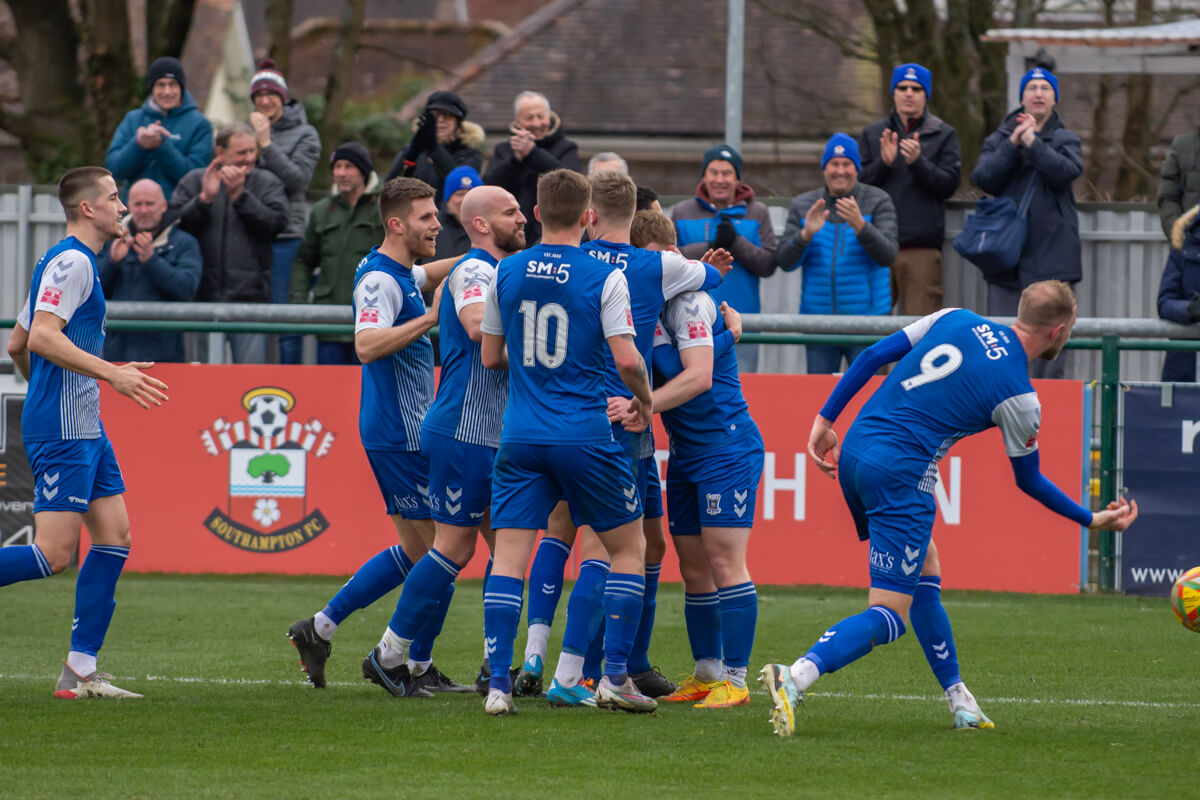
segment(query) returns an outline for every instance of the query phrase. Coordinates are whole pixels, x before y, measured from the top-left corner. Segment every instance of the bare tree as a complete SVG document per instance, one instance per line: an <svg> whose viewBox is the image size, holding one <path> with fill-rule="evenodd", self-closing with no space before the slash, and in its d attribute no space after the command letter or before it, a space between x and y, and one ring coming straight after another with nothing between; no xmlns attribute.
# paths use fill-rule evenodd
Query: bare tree
<svg viewBox="0 0 1200 800"><path fill-rule="evenodd" d="M342 116L348 95L348 89L355 56L360 42L365 20L366 0L346 0L343 12L341 34L338 39L334 71L330 76L326 86L323 118L319 128L322 145L322 154L318 163L326 164L333 150L340 142L342 126Z"/></svg>
<svg viewBox="0 0 1200 800"><path fill-rule="evenodd" d="M292 36L293 0L268 0L265 11L269 36L268 57L274 61L277 69L286 76L289 72L292 49Z"/></svg>
<svg viewBox="0 0 1200 800"><path fill-rule="evenodd" d="M1128 79L1126 112L1121 141L1122 156L1117 175L1115 194L1117 200L1126 200L1147 192L1157 177L1149 166L1150 130L1149 118L1153 88L1153 77L1147 74L1133 74ZM1153 20L1154 0L1136 0L1135 11L1135 23L1139 25L1149 24Z"/></svg>

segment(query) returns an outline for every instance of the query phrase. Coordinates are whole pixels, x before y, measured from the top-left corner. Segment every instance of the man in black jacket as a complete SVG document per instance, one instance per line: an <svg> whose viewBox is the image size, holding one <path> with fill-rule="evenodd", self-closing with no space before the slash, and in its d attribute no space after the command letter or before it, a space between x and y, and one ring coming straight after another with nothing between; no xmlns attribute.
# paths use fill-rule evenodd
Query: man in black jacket
<svg viewBox="0 0 1200 800"><path fill-rule="evenodd" d="M884 189L892 199L898 216L900 252L892 265L892 294L902 314L924 316L941 308L943 293L942 252L944 237L945 201L957 190L961 173L961 151L956 132L951 126L930 113L927 106L931 91L931 72L919 64L909 63L894 68L891 85L895 105L889 116L866 127L859 138L862 166L861 181Z"/></svg>
<svg viewBox="0 0 1200 800"><path fill-rule="evenodd" d="M537 184L540 175L563 167L582 173L577 144L563 136L560 118L551 110L548 99L538 92L522 91L514 101L515 120L510 127L510 139L495 146L493 156L483 177L485 183L504 187L515 196L526 219L526 241L531 244L540 240L541 226L533 214L533 208L536 204Z"/></svg>
<svg viewBox="0 0 1200 800"><path fill-rule="evenodd" d="M485 132L479 125L466 120L468 107L456 93L440 90L432 93L428 98L422 115L413 122L414 134L412 140L397 156L384 182L402 176L414 177L424 181L435 189L435 203L442 209L444 182L450 172L461 166L469 166L476 170L482 169L482 154L480 150L485 138Z"/></svg>
<svg viewBox="0 0 1200 800"><path fill-rule="evenodd" d="M284 185L274 174L255 167L257 152L254 130L247 123L237 122L223 127L216 137L216 157L206 168L192 170L181 179L172 195L171 210L179 215L180 227L199 241L204 265L196 300L211 302L270 302L271 270L273 259L272 242L287 224L287 197ZM235 363L262 363L265 359L265 334L231 334L232 357Z"/></svg>

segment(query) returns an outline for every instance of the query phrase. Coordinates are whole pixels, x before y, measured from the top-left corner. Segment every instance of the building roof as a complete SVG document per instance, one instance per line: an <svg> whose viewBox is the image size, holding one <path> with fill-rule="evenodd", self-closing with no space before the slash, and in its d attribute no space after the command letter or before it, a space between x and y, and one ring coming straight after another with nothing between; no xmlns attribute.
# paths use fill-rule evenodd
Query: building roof
<svg viewBox="0 0 1200 800"><path fill-rule="evenodd" d="M457 66L448 78L431 88L458 91L471 109L471 117L490 131L505 131L512 119L512 100L520 90L535 90L547 95L567 134L627 134L720 137L724 129L727 0L692 0L683 14L679 3L668 0L551 0L487 48ZM828 135L837 124L853 131L877 116L881 106L879 69L842 55L835 45L800 24L751 3L746 8L743 127L746 136L791 139ZM862 12L855 0L830 0L828 13L850 18ZM403 118L417 115L428 93L416 97L399 112Z"/></svg>
<svg viewBox="0 0 1200 800"><path fill-rule="evenodd" d="M1032 41L1042 45L1063 45L1109 47L1128 47L1185 44L1189 45L1200 44L1200 18L1154 25L1108 28L1055 29L1045 28L995 29L988 30L982 38L984 41L999 42Z"/></svg>

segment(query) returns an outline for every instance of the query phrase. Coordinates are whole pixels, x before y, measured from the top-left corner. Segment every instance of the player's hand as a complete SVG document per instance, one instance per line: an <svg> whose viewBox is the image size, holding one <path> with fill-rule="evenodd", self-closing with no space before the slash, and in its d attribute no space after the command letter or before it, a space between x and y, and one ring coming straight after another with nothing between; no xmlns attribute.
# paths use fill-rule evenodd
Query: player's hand
<svg viewBox="0 0 1200 800"><path fill-rule="evenodd" d="M886 165L891 166L896 158L898 150L898 134L894 131L886 128L882 133L880 140L881 158Z"/></svg>
<svg viewBox="0 0 1200 800"><path fill-rule="evenodd" d="M823 196L813 204L805 215L804 226L800 234L802 239L806 242L811 242L812 238L819 232L825 223L829 216Z"/></svg>
<svg viewBox="0 0 1200 800"><path fill-rule="evenodd" d="M729 251L723 248L708 249L699 261L710 264L724 276L732 269L733 257Z"/></svg>
<svg viewBox="0 0 1200 800"><path fill-rule="evenodd" d="M818 415L814 422L808 445L808 452L810 456L822 472L833 478L837 477L838 462L840 457L840 445L836 434L827 420Z"/></svg>
<svg viewBox="0 0 1200 800"><path fill-rule="evenodd" d="M906 163L911 165L921 154L921 150L919 142L919 132L915 132L912 137L900 141L899 146L900 151Z"/></svg>
<svg viewBox="0 0 1200 800"><path fill-rule="evenodd" d="M256 141L260 149L264 149L271 144L270 129L270 120L266 115L258 111L250 112L249 121L253 129Z"/></svg>
<svg viewBox="0 0 1200 800"><path fill-rule="evenodd" d="M214 159L208 166L202 176L201 181L201 190L198 198L205 203L212 203L219 191L222 183L221 176L221 171L222 167L220 161Z"/></svg>
<svg viewBox="0 0 1200 800"><path fill-rule="evenodd" d="M607 398L607 416L611 424L623 423L629 415L630 398L615 396Z"/></svg>
<svg viewBox="0 0 1200 800"><path fill-rule="evenodd" d="M736 344L740 340L742 333L742 321L740 313L729 305L726 301L722 301L719 309L723 317L724 323L726 327L731 333Z"/></svg>
<svg viewBox="0 0 1200 800"><path fill-rule="evenodd" d="M860 233L866 222L854 197L850 196L836 198L835 205L838 215L853 228L856 234Z"/></svg>
<svg viewBox="0 0 1200 800"><path fill-rule="evenodd" d="M152 236L149 232L143 231L137 233L134 237L131 245L138 258L139 262L143 264L147 262L155 253Z"/></svg>
<svg viewBox="0 0 1200 800"><path fill-rule="evenodd" d="M112 241L109 254L110 260L115 264L124 260L130 249L133 239L127 231L119 238Z"/></svg>
<svg viewBox="0 0 1200 800"><path fill-rule="evenodd" d="M444 288L447 282L446 280L441 280L436 288L431 302L425 314L432 316L433 324L437 324L441 304L441 300Z"/></svg>
<svg viewBox="0 0 1200 800"><path fill-rule="evenodd" d="M643 404L637 397L630 399L629 414L623 424L624 427L628 432L639 433L649 426L652 415L652 408L648 405Z"/></svg>
<svg viewBox="0 0 1200 800"><path fill-rule="evenodd" d="M142 372L154 366L154 362L130 362L116 367L116 372L108 381L113 388L121 394L130 398L143 408L150 408L151 405L160 406L169 399L166 393L167 385L161 381Z"/></svg>
<svg viewBox="0 0 1200 800"><path fill-rule="evenodd" d="M1097 531L1101 530L1124 531L1135 521L1138 515L1138 509L1136 501L1128 501L1121 497L1118 501L1110 502L1105 509L1094 514L1089 530Z"/></svg>

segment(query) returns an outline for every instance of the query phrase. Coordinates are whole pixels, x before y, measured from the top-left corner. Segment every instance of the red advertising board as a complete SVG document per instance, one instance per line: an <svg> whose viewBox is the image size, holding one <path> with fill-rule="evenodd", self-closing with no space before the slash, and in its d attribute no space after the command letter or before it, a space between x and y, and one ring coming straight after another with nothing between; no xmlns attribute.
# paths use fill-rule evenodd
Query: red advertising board
<svg viewBox="0 0 1200 800"><path fill-rule="evenodd" d="M170 401L163 407L145 411L105 386L102 397L103 418L124 473L134 544L127 569L142 571L350 575L367 558L396 540L358 437L359 367L161 365L153 372L170 385ZM866 585L867 553L856 537L838 486L809 464L805 451L811 421L837 379L825 376L749 375L744 380L746 395L767 447L749 553L750 570L757 584ZM1052 514L1016 489L998 432L994 430L960 441L942 463L935 532L947 587L1030 592L1077 592L1079 532L1074 524ZM1072 495L1078 495L1082 463L1082 387L1077 381L1048 381L1037 384L1043 407L1042 472ZM483 545L463 576L480 577L486 560ZM844 433L870 386L838 421ZM662 579L679 580L673 554L669 554ZM657 438L664 463L666 438L659 428Z"/></svg>

